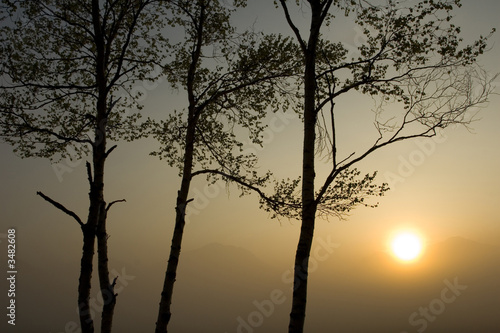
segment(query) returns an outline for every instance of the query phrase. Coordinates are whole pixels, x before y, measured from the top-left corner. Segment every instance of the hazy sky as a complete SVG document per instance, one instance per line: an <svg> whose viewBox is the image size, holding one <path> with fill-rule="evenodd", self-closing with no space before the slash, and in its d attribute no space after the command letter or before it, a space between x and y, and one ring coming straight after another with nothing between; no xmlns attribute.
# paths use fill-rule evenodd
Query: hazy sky
<svg viewBox="0 0 500 333"><path fill-rule="evenodd" d="M473 134L462 128L448 129L438 138L395 145L366 160L360 167L363 172L379 171L379 181L389 181L392 188L384 197L375 199L380 203L378 209L358 208L347 221L319 220L316 227L317 269L311 274L311 292L307 323L310 332L398 332L417 332L420 328L427 332L500 332L500 278L497 259L500 245L500 218L498 212L500 201L499 152L500 98L492 95L490 104L480 110L480 118L473 126ZM259 211L256 196L240 198L234 187L215 186L208 188L203 181L194 181L191 193L194 200L188 212L179 277L174 294L172 332L238 332L285 332L291 297L287 270L291 268L300 226L299 221L271 220L266 212ZM35 195L39 190L86 217L88 185L83 161L63 161L64 171L42 159L19 159L7 145L0 145L1 208L0 248L6 254L4 237L9 226L17 229L19 283L18 328L7 332L71 332L71 321L77 321L76 292L82 242L80 229L76 222ZM115 204L109 215L110 269L122 276L116 314L116 332L134 332L153 331L173 226L175 196L179 185L177 171L148 154L158 146L153 140L121 144L108 159L105 190L107 200L126 199L126 203ZM258 150L263 170L272 168L280 178L300 174L301 124L299 119L290 115L269 116L270 129L265 133L264 148L246 146ZM466 0L455 16L466 38L487 34L494 27L499 28L500 2L492 0ZM412 229L426 240L426 251L416 265L402 265L387 255L389 239L397 230ZM257 28L288 33L282 13L273 9L271 2L251 1L250 7L237 18L243 24L255 23ZM345 110L345 126L338 138L351 146L365 143L368 133L357 130L357 119L348 110L370 113L371 101L346 99L339 102L336 110ZM144 111L156 115L183 107L182 94L172 93L165 82L159 82L158 87L147 91ZM480 62L489 73L500 72L500 35L497 31L490 41L492 48ZM330 33L354 45L356 31L332 25ZM250 315L264 305L262 325L249 325L249 318L257 323L260 317ZM418 310L430 306L434 319L427 319ZM265 299L274 299L273 311L267 316ZM238 318L242 318L251 329L245 328ZM2 300L6 296L2 282ZM6 324L3 314L2 331Z"/></svg>

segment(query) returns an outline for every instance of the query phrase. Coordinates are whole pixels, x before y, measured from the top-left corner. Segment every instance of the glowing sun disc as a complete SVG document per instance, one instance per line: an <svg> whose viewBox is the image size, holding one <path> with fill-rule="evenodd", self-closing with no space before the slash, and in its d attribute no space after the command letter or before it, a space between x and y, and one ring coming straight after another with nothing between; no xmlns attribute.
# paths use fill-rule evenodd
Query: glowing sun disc
<svg viewBox="0 0 500 333"><path fill-rule="evenodd" d="M420 239L417 235L410 233L401 233L396 236L393 240L391 246L392 251L397 258L404 261L410 261L416 259L420 254L422 250L422 243Z"/></svg>

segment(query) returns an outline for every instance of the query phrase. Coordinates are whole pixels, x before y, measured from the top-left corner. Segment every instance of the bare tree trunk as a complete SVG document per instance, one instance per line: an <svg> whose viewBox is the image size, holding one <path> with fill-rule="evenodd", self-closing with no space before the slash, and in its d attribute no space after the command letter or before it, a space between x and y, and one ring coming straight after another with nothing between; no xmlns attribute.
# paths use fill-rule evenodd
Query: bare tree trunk
<svg viewBox="0 0 500 333"><path fill-rule="evenodd" d="M176 280L177 269L178 265L185 222L185 211L187 194L180 191L178 193L176 209L176 220L171 245L171 249L168 261L161 298L158 317L156 324L155 332L160 333L167 332L167 327L171 317L171 306L174 284Z"/></svg>
<svg viewBox="0 0 500 333"><path fill-rule="evenodd" d="M302 333L304 326L306 313L307 295L308 270L309 258L314 234L315 218L317 207L315 199L314 180L315 182L315 150L317 114L315 102L316 86L316 49L319 37L319 33L322 21L321 15L323 6L318 0L311 2L312 13L310 34L307 46L303 48L305 62L304 83L304 128L302 184L302 222L300 235L295 258L294 277L294 284L292 304L292 309L290 314L289 333Z"/></svg>
<svg viewBox="0 0 500 333"><path fill-rule="evenodd" d="M112 329L113 318L116 301L116 295L114 292L114 286L116 279L111 284L110 280L108 264L108 247L107 243L108 235L106 229L107 209L106 211L105 202L103 202L101 208L99 221L97 229L98 255L98 271L101 293L104 302L101 317L101 333L110 333Z"/></svg>
<svg viewBox="0 0 500 333"><path fill-rule="evenodd" d="M78 303L82 333L94 333L94 328L93 321L91 314L89 302L91 287L91 282L93 267L93 260L96 234L100 219L103 213L105 216L105 203L103 199L104 177L104 165L106 157L105 146L105 133L101 133L101 129L96 129L96 138L99 142L94 148L93 158L94 162L94 167L93 178L89 167L89 181L91 189L89 195L90 202L89 211L87 222L82 228L84 240L78 291L79 292Z"/></svg>
<svg viewBox="0 0 500 333"><path fill-rule="evenodd" d="M99 221L106 215L104 197L104 167L107 156L106 147L107 103L107 89L105 49L105 45L104 38L102 34L100 13L98 0L92 0L92 18L95 35L95 41L97 54L96 63L96 79L98 98L96 105L96 115L95 134L92 153L93 175L89 165L87 165L90 188L89 198L90 202L89 213L84 233L84 252L82 256L82 264L79 289L79 300L80 318L82 333L94 333L93 320L91 316L89 302L95 239L98 227L105 228L105 223Z"/></svg>
<svg viewBox="0 0 500 333"><path fill-rule="evenodd" d="M94 149L94 178L92 179L89 172L89 179L91 189L89 195L90 202L88 219L86 224L82 226L83 236L83 250L81 262L81 270L79 279L78 296L78 304L82 333L94 333L94 328L93 321L91 314L89 301L90 297L92 273L93 269L93 261L96 233L99 217L103 208L103 177L104 159L100 161L97 157L101 155Z"/></svg>
<svg viewBox="0 0 500 333"><path fill-rule="evenodd" d="M91 281L93 266L93 260L95 240L95 231L91 225L87 224L82 226L83 238L83 245L81 263L81 269L79 278L78 295L78 305L80 322L82 333L93 333L94 329L93 320L91 315L89 302L91 287Z"/></svg>
<svg viewBox="0 0 500 333"><path fill-rule="evenodd" d="M184 163L183 175L181 183L181 187L178 193L176 204L176 216L173 236L171 243L171 248L166 271L163 288L161 295L158 318L157 319L155 333L162 333L167 332L167 327L171 317L171 305L174 285L176 278L177 270L181 248L183 233L185 225L185 214L188 194L192 176L195 127L197 117L193 116L194 108L190 108L190 114L186 136L185 160Z"/></svg>
<svg viewBox="0 0 500 333"><path fill-rule="evenodd" d="M292 307L290 315L289 332L292 333L303 332L306 312L307 288L308 269L309 257L313 239L314 231L316 207L314 188L315 173L314 164L315 133L316 117L314 106L314 64L311 59L306 66L306 100L304 118L303 166L302 179L302 220L301 231L297 248L295 260L294 275L294 283ZM315 58L311 55L309 58Z"/></svg>

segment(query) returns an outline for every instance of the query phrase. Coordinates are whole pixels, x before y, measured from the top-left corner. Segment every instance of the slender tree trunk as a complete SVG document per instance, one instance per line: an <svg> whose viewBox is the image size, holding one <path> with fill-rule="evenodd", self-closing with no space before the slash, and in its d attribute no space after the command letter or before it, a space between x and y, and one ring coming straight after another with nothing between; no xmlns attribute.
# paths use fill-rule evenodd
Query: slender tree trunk
<svg viewBox="0 0 500 333"><path fill-rule="evenodd" d="M173 289L176 278L177 270L181 249L181 245L185 223L186 193L179 191L178 193L176 209L176 218L173 236L171 243L171 248L167 266L161 298L158 317L157 319L155 333L160 333L167 332L167 327L171 317L171 305L173 293Z"/></svg>
<svg viewBox="0 0 500 333"><path fill-rule="evenodd" d="M91 189L89 195L90 202L88 219L86 224L82 227L83 235L83 250L81 262L81 268L78 291L78 304L82 333L94 333L94 328L89 301L90 297L92 273L93 269L93 261L96 233L99 217L103 208L103 173L104 161L96 162L96 157L100 155L94 149L94 177L91 181Z"/></svg>
<svg viewBox="0 0 500 333"><path fill-rule="evenodd" d="M91 283L93 267L93 261L96 233L97 228L100 215L103 208L103 186L105 151L105 137L100 133L100 129L96 129L96 138L100 138L98 144L94 146L93 153L94 176L92 179L89 172L90 191L89 196L90 204L87 222L82 229L84 238L83 251L81 262L81 271L79 281L79 292L78 303L82 333L94 333L94 328L89 301L91 288Z"/></svg>
<svg viewBox="0 0 500 333"><path fill-rule="evenodd" d="M190 117L186 136L187 144L185 150L185 157L182 181L181 182L181 188L178 192L176 204L176 216L173 236L171 242L171 248L167 266L159 308L159 312L156 324L155 333L162 333L167 332L167 327L171 317L171 306L174 284L176 280L177 269L180 255L183 233L185 225L185 214L189 189L191 181L191 177L193 161L193 154L195 127L195 121L194 117Z"/></svg>
<svg viewBox="0 0 500 333"><path fill-rule="evenodd" d="M93 164L94 166L93 179L90 175L91 173L89 169L89 180L91 189L89 195L90 204L87 222L82 229L84 238L83 252L81 262L81 271L79 281L79 292L78 303L82 333L94 333L94 327L89 304L93 266L93 260L96 234L100 219L105 212L105 203L103 198L104 180L104 167L106 156L105 148L106 142L106 135L100 128L96 128L96 135L97 144L94 145L93 154ZM106 261L105 265L107 265L107 254Z"/></svg>
<svg viewBox="0 0 500 333"><path fill-rule="evenodd" d="M316 208L314 188L315 173L314 162L315 135L316 115L314 111L314 87L310 87L310 83L306 84L306 98L312 93L312 106L310 101L305 103L304 124L303 159L302 186L302 222L300 235L295 258L293 300L290 316L289 333L303 332L303 328L305 320L306 310L308 271L309 256L313 240ZM311 79L306 76L306 82ZM305 67L307 72L308 66ZM313 75L312 80L315 80Z"/></svg>
<svg viewBox="0 0 500 333"><path fill-rule="evenodd" d="M114 287L115 281L110 282L110 278L108 264L108 247L107 243L108 235L106 229L107 210L106 212L105 202L103 202L101 207L99 221L97 229L98 255L98 271L101 293L104 303L101 318L101 333L110 333L112 329L113 318L116 301L116 295L114 292Z"/></svg>
<svg viewBox="0 0 500 333"><path fill-rule="evenodd" d="M91 314L89 302L91 287L91 281L93 265L93 260L95 240L95 230L93 230L92 225L87 223L82 227L83 237L83 245L81 263L81 269L79 278L78 295L78 305L80 322L82 333L93 333L94 329L93 320Z"/></svg>
<svg viewBox="0 0 500 333"><path fill-rule="evenodd" d="M82 333L94 333L94 327L89 304L93 266L93 260L96 234L100 219L103 213L105 216L105 203L103 197L104 181L104 167L106 156L105 148L106 142L105 132L102 130L103 126L99 126L96 130L96 143L93 150L93 178L89 170L90 191L89 196L90 204L87 222L82 229L84 238L83 252L81 262L81 271L79 281L79 290L78 303ZM105 121L102 116L97 118Z"/></svg>
<svg viewBox="0 0 500 333"><path fill-rule="evenodd" d="M171 248L166 271L159 307L159 311L155 329L155 333L163 333L168 332L168 326L171 316L171 306L174 284L176 280L177 269L180 255L183 235L185 224L185 215L192 175L194 148L194 142L196 127L196 123L199 116L195 114L194 101L190 107L188 114L188 124L186 134L186 144L184 154L184 164L180 190L178 192L175 209L176 213L174 230L171 242ZM192 89L187 90L192 92Z"/></svg>
<svg viewBox="0 0 500 333"><path fill-rule="evenodd" d="M82 258L78 300L82 333L94 333L94 326L89 303L93 265L92 261L93 259L96 234L99 222L103 216L105 220L104 181L104 167L107 156L106 147L107 103L107 88L106 69L105 42L102 34L100 12L99 0L92 0L92 20L95 35L94 39L96 46L96 79L98 99L96 105L96 113L95 136L92 149L93 176L89 166L88 172L90 188L89 198L90 202L88 220L84 227L84 242ZM101 223L101 227L105 229L105 223Z"/></svg>
<svg viewBox="0 0 500 333"><path fill-rule="evenodd" d="M155 333L166 333L171 316L171 306L173 291L181 249L182 240L185 224L185 215L192 175L193 164L194 146L196 127L200 115L200 111L196 106L196 101L194 87L195 74L197 70L203 44L203 39L205 20L205 11L208 5L203 1L201 1L198 22L196 29L195 41L191 55L190 65L188 71L186 88L188 93L188 121L185 140L186 144L184 154L184 161L181 185L176 202L176 214L174 230L164 283L159 306L159 311L155 329Z"/></svg>
<svg viewBox="0 0 500 333"><path fill-rule="evenodd" d="M295 258L293 295L289 326L289 333L302 333L304 326L306 313L307 295L308 270L309 258L314 234L315 218L317 207L315 199L314 180L315 182L315 155L316 123L317 117L315 101L316 87L316 68L315 64L316 60L316 48L319 37L319 32L321 24L321 15L322 5L317 1L311 3L312 13L311 26L309 39L307 47L304 51L305 68L304 77L304 127L302 185L302 222L300 235Z"/></svg>

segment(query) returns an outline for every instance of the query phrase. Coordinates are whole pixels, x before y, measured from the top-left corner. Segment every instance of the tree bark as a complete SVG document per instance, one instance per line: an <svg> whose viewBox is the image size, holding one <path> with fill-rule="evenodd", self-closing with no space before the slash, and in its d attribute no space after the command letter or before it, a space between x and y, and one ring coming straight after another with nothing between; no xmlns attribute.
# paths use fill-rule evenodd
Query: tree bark
<svg viewBox="0 0 500 333"><path fill-rule="evenodd" d="M303 50L305 63L304 78L304 131L303 150L302 173L302 219L301 230L295 258L294 275L294 283L292 305L292 309L290 314L289 333L302 333L304 326L306 314L307 294L308 270L309 258L314 234L315 218L317 207L315 199L315 154L316 124L317 118L315 101L316 89L316 50L319 37L319 33L322 22L322 13L323 5L318 1L311 1L311 5L312 15L309 39L307 45Z"/></svg>
<svg viewBox="0 0 500 333"><path fill-rule="evenodd" d="M158 318L157 319L155 333L160 333L167 332L167 328L171 317L171 306L173 291L181 249L184 228L185 226L185 213L188 200L187 200L192 176L194 141L196 117L192 116L188 122L188 127L186 135L186 139L187 143L185 149L185 156L182 181L181 182L181 187L178 193L176 204L176 216L173 236L171 242L171 248L166 271L163 288L161 295ZM190 113L195 111L192 107Z"/></svg>
<svg viewBox="0 0 500 333"><path fill-rule="evenodd" d="M89 195L90 204L87 222L82 228L83 234L83 250L81 262L81 270L79 279L78 298L78 304L82 333L94 333L94 328L89 301L91 288L91 283L93 267L93 260L96 234L99 218L101 214L101 210L104 209L103 190L104 185L103 183L105 154L100 151L104 148L101 143L98 147L94 149L93 157L94 161L94 176L90 186L91 188Z"/></svg>
<svg viewBox="0 0 500 333"><path fill-rule="evenodd" d="M108 264L108 247L107 242L108 236L106 228L107 211L105 207L105 202L103 202L101 207L99 221L97 229L98 255L98 271L101 293L104 302L101 317L101 333L110 333L112 329L113 318L116 301L116 295L114 292L114 282L110 283L110 278Z"/></svg>
<svg viewBox="0 0 500 333"><path fill-rule="evenodd" d="M306 312L307 288L308 267L309 257L313 239L314 231L316 208L314 189L315 171L314 160L316 115L314 108L314 55L309 55L307 60L306 67L305 84L306 104L305 102L304 125L303 160L302 183L302 222L300 235L295 258L293 299L292 304L292 309L290 314L289 333L303 332ZM311 70L313 75L308 74Z"/></svg>
<svg viewBox="0 0 500 333"><path fill-rule="evenodd" d="M99 225L99 221L105 213L105 204L103 196L104 182L104 166L106 158L105 146L106 144L106 137L105 132L98 128L96 130L96 143L93 150L93 164L94 166L93 179L89 179L91 189L89 195L90 204L87 222L82 228L84 241L79 282L79 291L78 304L79 308L82 333L93 333L94 329L89 302L93 267L93 261L96 233ZM103 112L100 116L98 111L98 118L105 123L105 107ZM101 227L105 228L105 223L101 223Z"/></svg>
<svg viewBox="0 0 500 333"><path fill-rule="evenodd" d="M178 264L181 250L181 246L185 222L185 211L186 203L185 194L180 191L178 193L176 209L176 220L174 230L174 232L171 243L171 249L168 261L161 298L158 317L157 320L155 332L158 333L162 332L167 332L167 327L171 317L171 305L173 293L173 289L176 278Z"/></svg>
<svg viewBox="0 0 500 333"><path fill-rule="evenodd" d="M185 224L185 215L192 175L195 136L197 123L201 111L197 109L194 86L195 75L197 70L203 44L203 37L205 21L205 12L207 4L202 1L200 4L200 11L196 27L196 35L187 76L188 108L188 121L185 140L186 144L184 154L184 161L181 185L176 202L176 216L173 236L171 242L171 248L164 280L163 290L162 290L158 316L156 324L155 333L163 333L168 332L168 326L171 316L171 305L173 293L173 289L176 278L178 264L181 250L182 240Z"/></svg>
<svg viewBox="0 0 500 333"><path fill-rule="evenodd" d="M79 279L78 294L78 305L80 322L82 333L94 333L94 327L89 302L91 287L91 281L93 265L92 264L94 252L95 238L95 232L92 228L92 225L86 224L82 227L83 237L83 245L81 263L81 267Z"/></svg>
<svg viewBox="0 0 500 333"><path fill-rule="evenodd" d="M92 262L94 253L95 240L98 226L105 229L105 222L99 220L106 217L104 195L104 168L107 155L106 150L107 101L107 89L105 45L103 33L102 35L99 0L92 0L92 19L95 36L94 41L96 45L96 78L98 99L96 105L96 113L95 134L92 149L92 155L93 173L89 170L89 179L90 187L89 200L90 202L88 218L84 228L84 244L82 257L78 300L82 333L94 333L94 328L93 321L91 314L89 302L93 264Z"/></svg>

